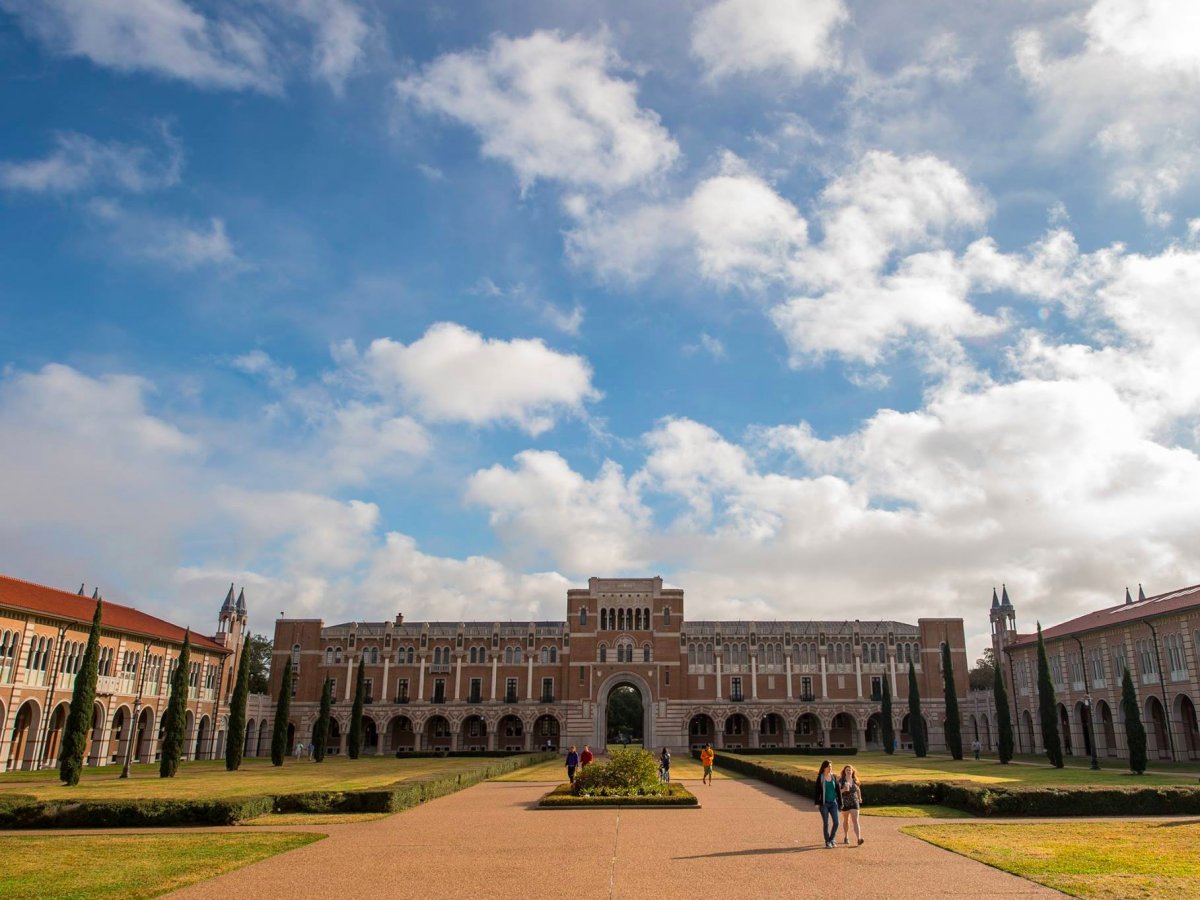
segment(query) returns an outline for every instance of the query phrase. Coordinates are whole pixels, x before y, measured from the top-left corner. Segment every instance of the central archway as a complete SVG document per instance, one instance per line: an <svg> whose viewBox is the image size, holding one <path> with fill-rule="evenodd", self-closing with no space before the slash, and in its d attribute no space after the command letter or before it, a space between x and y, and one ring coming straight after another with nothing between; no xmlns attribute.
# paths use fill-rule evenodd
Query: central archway
<svg viewBox="0 0 1200 900"><path fill-rule="evenodd" d="M631 684L623 683L615 686L611 689L606 700L606 738L608 742L624 744L634 743L644 745L645 738L644 707L640 692Z"/></svg>
<svg viewBox="0 0 1200 900"><path fill-rule="evenodd" d="M595 712L594 749L605 749L610 742L609 735L613 734L615 743L615 731L609 724L609 713L613 695L619 690L632 688L640 701L641 709L641 726L640 741L646 748L657 747L655 733L655 708L649 685L643 678L627 671L611 674L601 685L596 695ZM631 736L631 740L638 740Z"/></svg>

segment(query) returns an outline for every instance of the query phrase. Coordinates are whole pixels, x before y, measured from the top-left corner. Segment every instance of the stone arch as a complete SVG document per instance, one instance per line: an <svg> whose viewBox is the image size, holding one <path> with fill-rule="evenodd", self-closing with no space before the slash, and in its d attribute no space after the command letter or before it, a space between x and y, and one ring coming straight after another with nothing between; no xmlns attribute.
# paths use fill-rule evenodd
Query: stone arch
<svg viewBox="0 0 1200 900"><path fill-rule="evenodd" d="M980 734L980 739L982 750L989 753L993 751L990 721L987 715L983 714L979 718Z"/></svg>
<svg viewBox="0 0 1200 900"><path fill-rule="evenodd" d="M452 724L446 716L439 714L428 715L422 733L429 749L450 751L452 739Z"/></svg>
<svg viewBox="0 0 1200 900"><path fill-rule="evenodd" d="M478 714L472 714L465 717L462 723L460 745L464 750L486 750L488 746L488 736L491 731L485 718Z"/></svg>
<svg viewBox="0 0 1200 900"><path fill-rule="evenodd" d="M134 757L138 762L145 763L153 760L153 752L155 715L152 707L146 706L140 711L134 733Z"/></svg>
<svg viewBox="0 0 1200 900"><path fill-rule="evenodd" d="M243 755L247 757L252 757L256 755L257 743L257 728L258 724L254 718L249 718L246 723L245 736L245 740L243 750Z"/></svg>
<svg viewBox="0 0 1200 900"><path fill-rule="evenodd" d="M1190 760L1200 759L1200 724L1198 720L1195 704L1191 697L1184 693L1179 693L1173 701L1173 716L1181 737L1180 748L1184 757Z"/></svg>
<svg viewBox="0 0 1200 900"><path fill-rule="evenodd" d="M393 752L402 751L410 751L416 749L416 732L411 718L405 715L396 714L389 721L387 730L391 737L391 742L390 746Z"/></svg>
<svg viewBox="0 0 1200 900"><path fill-rule="evenodd" d="M1098 752L1103 751L1106 756L1117 756L1118 750L1114 720L1110 706L1105 700L1099 700L1096 705L1096 736Z"/></svg>
<svg viewBox="0 0 1200 900"><path fill-rule="evenodd" d="M62 741L63 731L69 711L69 701L64 700L57 705L49 717L43 740L42 767L50 767L56 764L62 748Z"/></svg>
<svg viewBox="0 0 1200 900"><path fill-rule="evenodd" d="M523 750L525 737L526 725L521 716L517 715L514 711L501 715L497 722L495 730L496 736L496 748L504 750Z"/></svg>
<svg viewBox="0 0 1200 900"><path fill-rule="evenodd" d="M192 758L197 760L208 758L208 743L210 739L210 734L212 726L211 721L208 715L202 715L197 723L195 736L194 747Z"/></svg>
<svg viewBox="0 0 1200 900"><path fill-rule="evenodd" d="M883 718L881 712L877 711L868 716L865 726L864 733L865 750L884 750L883 741Z"/></svg>
<svg viewBox="0 0 1200 900"><path fill-rule="evenodd" d="M7 769L11 770L35 768L35 758L36 748L42 716L41 705L34 699L30 698L21 703L12 719Z"/></svg>
<svg viewBox="0 0 1200 900"><path fill-rule="evenodd" d="M760 747L780 747L785 746L786 724L781 714L773 710L768 710L761 716L758 726Z"/></svg>
<svg viewBox="0 0 1200 900"><path fill-rule="evenodd" d="M127 747L133 731L130 708L124 704L120 704L113 712L111 718L111 728L105 758L114 763L123 763Z"/></svg>
<svg viewBox="0 0 1200 900"><path fill-rule="evenodd" d="M734 711L726 716L723 728L723 746L728 749L743 748L749 747L751 742L751 724L749 719L744 713Z"/></svg>
<svg viewBox="0 0 1200 900"><path fill-rule="evenodd" d="M706 711L699 711L693 710L687 725L687 745L693 749L715 743L716 729L714 718Z"/></svg>
<svg viewBox="0 0 1200 900"><path fill-rule="evenodd" d="M540 750L547 748L554 750L558 750L561 742L562 723L558 716L552 713L543 713L534 720L532 731L533 737L533 749Z"/></svg>
<svg viewBox="0 0 1200 900"><path fill-rule="evenodd" d="M331 716L329 724L329 733L326 748L326 755L338 755L341 751L341 741L344 729L342 722L336 717Z"/></svg>
<svg viewBox="0 0 1200 900"><path fill-rule="evenodd" d="M189 709L185 711L185 723L182 759L187 760L193 759L195 743L193 739L195 728L195 717L192 711Z"/></svg>
<svg viewBox="0 0 1200 900"><path fill-rule="evenodd" d="M1075 755L1072 734L1071 720L1066 707L1062 702L1059 702L1056 709L1063 752L1067 755Z"/></svg>
<svg viewBox="0 0 1200 900"><path fill-rule="evenodd" d="M105 736L106 725L108 720L104 706L97 700L93 705L91 727L88 742L88 765L97 766L104 764Z"/></svg>
<svg viewBox="0 0 1200 900"><path fill-rule="evenodd" d="M1145 705L1145 721L1147 734L1150 739L1148 749L1148 754L1153 753L1160 759L1171 759L1170 741L1168 736L1165 711L1159 698L1152 694L1147 699Z"/></svg>
<svg viewBox="0 0 1200 900"><path fill-rule="evenodd" d="M1083 755L1091 757L1092 751L1092 723L1090 719L1091 709L1080 699L1074 705L1075 718L1079 725L1079 731L1082 742Z"/></svg>
<svg viewBox="0 0 1200 900"><path fill-rule="evenodd" d="M815 713L809 711L800 714L797 718L794 728L795 745L799 747L816 747L823 741L822 734L823 730L821 721Z"/></svg>
<svg viewBox="0 0 1200 900"><path fill-rule="evenodd" d="M644 678L628 670L622 670L611 674L602 682L596 694L593 745L597 752L601 752L607 747L607 709L609 697L613 689L623 684L628 684L636 689L641 695L643 711L643 746L649 747L658 746L660 742L655 731L656 716L654 698L650 687Z"/></svg>
<svg viewBox="0 0 1200 900"><path fill-rule="evenodd" d="M375 720L372 716L364 715L362 719L361 748L361 752L375 754L378 752L379 744L379 731L378 726Z"/></svg>
<svg viewBox="0 0 1200 900"><path fill-rule="evenodd" d="M1020 715L1020 735L1018 741L1018 752L1022 752L1022 746L1027 739L1029 743L1029 749L1023 752L1035 752L1038 743L1033 718L1029 709L1023 709Z"/></svg>
<svg viewBox="0 0 1200 900"><path fill-rule="evenodd" d="M858 727L856 718L852 713L843 710L835 713L830 720L829 727L829 747L856 747Z"/></svg>

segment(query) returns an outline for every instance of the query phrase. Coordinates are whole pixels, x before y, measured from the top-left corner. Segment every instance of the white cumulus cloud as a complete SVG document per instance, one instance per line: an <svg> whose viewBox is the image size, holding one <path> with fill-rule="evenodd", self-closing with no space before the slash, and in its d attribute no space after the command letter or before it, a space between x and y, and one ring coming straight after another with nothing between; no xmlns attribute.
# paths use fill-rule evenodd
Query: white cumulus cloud
<svg viewBox="0 0 1200 900"><path fill-rule="evenodd" d="M738 73L770 72L795 77L837 68L840 62L840 50L836 37L837 30L849 17L842 0L720 0L697 14L692 31L692 52L705 66L711 78L719 78Z"/></svg>

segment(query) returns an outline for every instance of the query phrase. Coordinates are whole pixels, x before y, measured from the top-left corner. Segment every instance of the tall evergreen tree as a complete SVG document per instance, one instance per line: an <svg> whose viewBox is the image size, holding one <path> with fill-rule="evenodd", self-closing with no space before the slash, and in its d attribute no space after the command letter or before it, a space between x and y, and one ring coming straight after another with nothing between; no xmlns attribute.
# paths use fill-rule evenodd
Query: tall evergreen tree
<svg viewBox="0 0 1200 900"><path fill-rule="evenodd" d="M1006 689L1000 667L996 665L994 671L993 693L997 711L998 749L999 762L1006 764L1012 759L1014 746L1013 726Z"/></svg>
<svg viewBox="0 0 1200 900"><path fill-rule="evenodd" d="M282 766L289 749L288 744L288 722L290 711L290 702L293 678L291 661L289 657L284 666L275 714L271 748L271 757L273 766Z"/></svg>
<svg viewBox="0 0 1200 900"><path fill-rule="evenodd" d="M963 759L961 724L949 642L942 642L941 654L944 688L944 696L946 717L944 731L946 745L955 761Z"/></svg>
<svg viewBox="0 0 1200 900"><path fill-rule="evenodd" d="M88 747L92 724L98 671L98 660L102 613L102 600L97 599L90 632L80 667L77 673L67 719L64 727L59 762L60 779L68 786L74 786L79 782Z"/></svg>
<svg viewBox="0 0 1200 900"><path fill-rule="evenodd" d="M326 754L330 730L332 697L332 681L326 677L323 687L318 718L314 726L313 735L314 750L313 756L314 762L322 762Z"/></svg>
<svg viewBox="0 0 1200 900"><path fill-rule="evenodd" d="M229 727L225 754L226 770L235 771L240 767L243 755L246 730L246 708L249 689L250 663L250 636L246 635L239 661L236 682L229 708Z"/></svg>
<svg viewBox="0 0 1200 900"><path fill-rule="evenodd" d="M365 697L365 676L363 660L360 660L357 673L355 692L347 741L347 755L352 759L359 758L362 743L363 731L363 709Z"/></svg>
<svg viewBox="0 0 1200 900"><path fill-rule="evenodd" d="M160 762L160 777L175 777L184 749L190 661L190 628L185 634L183 645L171 683L170 694L163 720L163 739Z"/></svg>
<svg viewBox="0 0 1200 900"><path fill-rule="evenodd" d="M1122 681L1122 698L1121 703L1125 721L1126 738L1129 751L1129 765L1132 772L1139 775L1144 773L1147 763L1147 735L1141 719L1137 696L1130 670L1126 669Z"/></svg>
<svg viewBox="0 0 1200 900"><path fill-rule="evenodd" d="M1058 724L1057 703L1049 668L1041 626L1038 622L1038 678L1039 712L1045 753L1052 765L1058 768L1064 768L1064 758Z"/></svg>
<svg viewBox="0 0 1200 900"><path fill-rule="evenodd" d="M894 754L895 746L895 734L892 716L892 699L890 685L890 678L885 674L882 680L882 698L881 707L882 729L882 737L885 753L889 755Z"/></svg>
<svg viewBox="0 0 1200 900"><path fill-rule="evenodd" d="M925 757L927 753L927 737L921 712L919 688L913 662L910 659L908 673L908 698L910 729L914 752L917 757Z"/></svg>

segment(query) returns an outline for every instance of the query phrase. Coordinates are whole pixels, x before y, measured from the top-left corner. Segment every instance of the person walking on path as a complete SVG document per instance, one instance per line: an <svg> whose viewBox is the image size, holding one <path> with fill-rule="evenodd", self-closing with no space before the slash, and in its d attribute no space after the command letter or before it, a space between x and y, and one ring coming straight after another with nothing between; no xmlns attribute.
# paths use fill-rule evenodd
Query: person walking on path
<svg viewBox="0 0 1200 900"><path fill-rule="evenodd" d="M671 758L668 748L664 747L661 752L660 757L660 764L659 768L660 782L670 784L670 770Z"/></svg>
<svg viewBox="0 0 1200 900"><path fill-rule="evenodd" d="M845 765L838 781L838 791L842 816L843 844L849 844L849 825L853 823L858 846L864 843L862 836L860 823L861 787L855 770L852 765Z"/></svg>
<svg viewBox="0 0 1200 900"><path fill-rule="evenodd" d="M974 738L976 739L972 743L972 747L974 755L975 760L980 760L981 744L978 738Z"/></svg>
<svg viewBox="0 0 1200 900"><path fill-rule="evenodd" d="M593 761L594 757L589 745L585 745L579 760L579 763L581 768L585 767Z"/></svg>
<svg viewBox="0 0 1200 900"><path fill-rule="evenodd" d="M575 746L571 745L565 761L566 768L569 782L573 784L575 777L575 772L580 762L580 758Z"/></svg>
<svg viewBox="0 0 1200 900"><path fill-rule="evenodd" d="M816 788L814 800L820 810L826 849L835 849L835 841L838 825L838 789L837 782L832 772L832 763L828 760L824 760L821 764L816 781Z"/></svg>
<svg viewBox="0 0 1200 900"><path fill-rule="evenodd" d="M703 775L702 782L707 785L711 786L712 776L712 769L714 761L714 752L711 744L706 744L700 754L700 761L703 767Z"/></svg>

